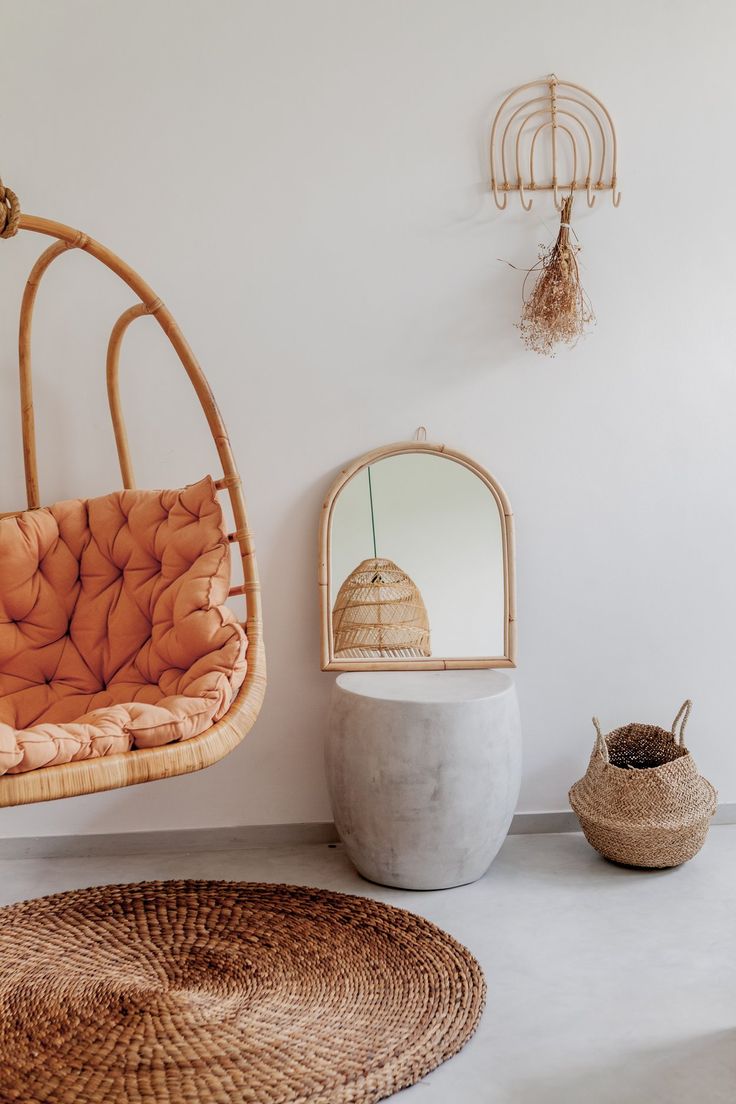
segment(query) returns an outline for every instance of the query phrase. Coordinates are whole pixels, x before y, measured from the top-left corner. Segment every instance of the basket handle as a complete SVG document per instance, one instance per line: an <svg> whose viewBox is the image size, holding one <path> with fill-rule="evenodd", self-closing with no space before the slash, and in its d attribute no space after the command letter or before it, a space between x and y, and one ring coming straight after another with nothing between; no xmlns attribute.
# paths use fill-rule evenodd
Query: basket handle
<svg viewBox="0 0 736 1104"><path fill-rule="evenodd" d="M673 722L672 729L672 734L675 741L680 747L684 746L684 733L692 708L692 701L688 698L680 708ZM678 722L681 722L678 732Z"/></svg>
<svg viewBox="0 0 736 1104"><path fill-rule="evenodd" d="M602 732L600 722L597 716L593 716L592 720L597 734L596 745L596 749L601 756L604 762L608 764L610 760L606 740Z"/></svg>

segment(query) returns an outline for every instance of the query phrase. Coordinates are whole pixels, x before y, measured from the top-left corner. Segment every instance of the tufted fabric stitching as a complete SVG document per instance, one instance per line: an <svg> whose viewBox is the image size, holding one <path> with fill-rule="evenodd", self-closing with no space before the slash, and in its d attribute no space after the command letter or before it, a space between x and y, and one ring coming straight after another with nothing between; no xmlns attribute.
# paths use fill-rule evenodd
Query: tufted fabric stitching
<svg viewBox="0 0 736 1104"><path fill-rule="evenodd" d="M72 500L0 520L0 775L189 738L205 730L225 713L245 674L246 635L225 603L230 579L229 551L213 480L207 478L180 491L124 491L90 500Z"/></svg>

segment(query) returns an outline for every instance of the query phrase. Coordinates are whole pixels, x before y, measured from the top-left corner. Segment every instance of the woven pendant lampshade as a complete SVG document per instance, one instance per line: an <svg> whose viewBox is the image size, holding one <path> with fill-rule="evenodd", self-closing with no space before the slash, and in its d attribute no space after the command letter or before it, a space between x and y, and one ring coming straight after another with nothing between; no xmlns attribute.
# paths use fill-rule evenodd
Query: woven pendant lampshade
<svg viewBox="0 0 736 1104"><path fill-rule="evenodd" d="M420 591L410 577L389 559L373 557L362 561L343 583L338 593L333 610L334 653L337 658L396 657L429 657L431 653L428 615Z"/></svg>

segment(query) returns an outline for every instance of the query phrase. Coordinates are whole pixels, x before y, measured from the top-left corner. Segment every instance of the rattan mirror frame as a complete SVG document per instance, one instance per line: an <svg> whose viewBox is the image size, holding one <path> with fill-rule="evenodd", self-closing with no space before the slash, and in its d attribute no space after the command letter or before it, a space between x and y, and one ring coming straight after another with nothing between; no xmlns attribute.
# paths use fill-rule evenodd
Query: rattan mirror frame
<svg viewBox="0 0 736 1104"><path fill-rule="evenodd" d="M507 668L516 666L517 641L516 624L514 523L509 500L504 490L491 474L470 457L443 444L417 440L386 445L360 456L340 472L330 489L322 507L319 531L318 583L320 596L321 648L321 668L325 671L430 670ZM477 476L487 487L495 499L501 520L502 554L504 573L504 653L499 656L477 657L444 657L381 659L373 657L365 660L335 658L332 622L333 593L330 580L332 527L335 505L342 490L360 471L380 460L405 453L427 453L444 457L461 465Z"/></svg>

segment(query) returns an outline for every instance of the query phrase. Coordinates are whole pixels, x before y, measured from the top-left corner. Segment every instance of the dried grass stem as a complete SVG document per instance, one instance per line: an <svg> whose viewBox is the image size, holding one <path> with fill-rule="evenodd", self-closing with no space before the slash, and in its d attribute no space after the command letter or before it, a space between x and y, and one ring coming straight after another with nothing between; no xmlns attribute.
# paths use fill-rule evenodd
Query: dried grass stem
<svg viewBox="0 0 736 1104"><path fill-rule="evenodd" d="M593 312L580 282L579 269L576 255L580 248L570 240L570 223L573 200L572 194L565 199L561 214L561 223L557 239L552 247L541 251L539 262L528 272L522 293L524 301L519 327L524 345L543 355L554 355L558 344L573 345L584 334L586 326L595 320ZM532 272L539 274L530 296L526 296L526 283Z"/></svg>

